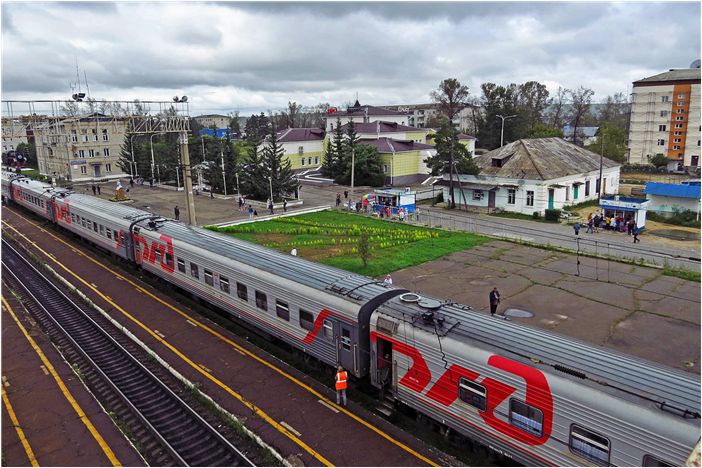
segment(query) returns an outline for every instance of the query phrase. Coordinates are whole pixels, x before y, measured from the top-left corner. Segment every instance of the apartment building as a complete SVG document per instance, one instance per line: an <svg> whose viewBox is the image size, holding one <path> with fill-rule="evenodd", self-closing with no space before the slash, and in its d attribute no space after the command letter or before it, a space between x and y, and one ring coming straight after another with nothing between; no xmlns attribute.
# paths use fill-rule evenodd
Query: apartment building
<svg viewBox="0 0 702 468"><path fill-rule="evenodd" d="M64 119L50 119L34 126L34 131L39 170L42 175L64 178L74 182L113 179L127 176L118 165L122 144L124 143L127 126L126 119L95 113L84 117L72 117Z"/></svg>
<svg viewBox="0 0 702 468"><path fill-rule="evenodd" d="M665 154L669 159L668 168L672 170L699 166L700 150L700 68L674 69L633 82L632 104L628 145L628 163L646 163L657 154Z"/></svg>
<svg viewBox="0 0 702 468"><path fill-rule="evenodd" d="M407 125L422 128L427 127L432 117L436 117L440 114L436 103L429 103L427 104L411 104L391 106L385 106L389 109L409 113ZM480 111L477 107L470 105L460 110L453 120L454 126L463 132L475 132L475 121Z"/></svg>
<svg viewBox="0 0 702 468"><path fill-rule="evenodd" d="M229 128L231 117L225 115L217 114L208 114L192 117L195 121L204 127L209 128L213 127L219 129Z"/></svg>
<svg viewBox="0 0 702 468"><path fill-rule="evenodd" d="M3 118L2 121L2 153L6 153L10 151L15 151L20 143L28 144L28 136L26 124L22 121Z"/></svg>
<svg viewBox="0 0 702 468"><path fill-rule="evenodd" d="M392 122L402 125L408 125L409 112L367 105L361 105L357 99L353 106L344 111L336 108L330 108L327 112L325 118L325 127L327 131L332 132L337 118L339 118L341 125L348 124L351 120L355 123L368 123L376 121Z"/></svg>

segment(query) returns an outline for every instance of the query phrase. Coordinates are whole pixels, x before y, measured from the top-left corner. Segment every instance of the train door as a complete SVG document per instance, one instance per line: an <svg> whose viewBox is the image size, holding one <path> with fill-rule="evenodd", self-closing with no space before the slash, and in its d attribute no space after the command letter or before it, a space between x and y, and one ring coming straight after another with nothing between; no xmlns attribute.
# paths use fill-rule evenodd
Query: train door
<svg viewBox="0 0 702 468"><path fill-rule="evenodd" d="M338 342L338 356L339 362L345 369L350 370L354 373L358 373L356 355L357 345L353 344L352 335L352 329L348 324L340 323L340 338Z"/></svg>
<svg viewBox="0 0 702 468"><path fill-rule="evenodd" d="M392 342L381 339L377 339L377 361L376 365L377 373L377 380L378 386L382 389L392 385L393 379L392 345Z"/></svg>

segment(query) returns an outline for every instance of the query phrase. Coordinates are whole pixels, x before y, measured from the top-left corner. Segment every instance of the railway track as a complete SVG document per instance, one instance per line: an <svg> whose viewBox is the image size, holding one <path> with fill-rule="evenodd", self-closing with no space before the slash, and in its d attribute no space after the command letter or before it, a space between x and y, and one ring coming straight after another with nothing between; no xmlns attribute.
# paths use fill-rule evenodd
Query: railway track
<svg viewBox="0 0 702 468"><path fill-rule="evenodd" d="M24 258L15 248L3 240L2 245L3 281L8 283L21 299L24 305L72 365L80 369L81 377L105 407L115 414L126 427L130 436L140 447L142 454L151 466L255 466L244 453L230 442L209 422L194 410L175 392L135 357L101 325Z"/></svg>

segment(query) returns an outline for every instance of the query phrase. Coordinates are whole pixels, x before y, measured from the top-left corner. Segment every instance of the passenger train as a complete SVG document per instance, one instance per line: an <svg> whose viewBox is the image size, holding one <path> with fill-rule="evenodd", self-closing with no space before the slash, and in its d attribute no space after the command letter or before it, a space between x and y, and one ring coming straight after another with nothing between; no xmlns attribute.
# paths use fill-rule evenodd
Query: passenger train
<svg viewBox="0 0 702 468"><path fill-rule="evenodd" d="M2 173L2 201L19 204L63 228L131 262L329 365L341 365L357 378L368 380L403 404L517 462L528 465L683 466L700 439L700 377L540 329L496 319L460 304L421 295L370 278L313 262L117 203L55 187L11 173Z"/></svg>

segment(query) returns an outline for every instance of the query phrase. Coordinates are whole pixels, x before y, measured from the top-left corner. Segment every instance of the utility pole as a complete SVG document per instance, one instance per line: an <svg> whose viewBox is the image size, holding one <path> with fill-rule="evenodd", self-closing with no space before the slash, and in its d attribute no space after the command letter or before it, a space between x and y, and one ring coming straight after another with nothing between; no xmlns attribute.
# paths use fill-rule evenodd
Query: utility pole
<svg viewBox="0 0 702 468"><path fill-rule="evenodd" d="M354 184L355 164L355 149L356 148L352 147L352 161L351 180L351 193L353 193L354 188Z"/></svg>
<svg viewBox="0 0 702 468"><path fill-rule="evenodd" d="M598 191L598 203L599 203L603 189L602 179L603 165L604 142L605 136L603 135L605 134L601 135L601 155L599 168Z"/></svg>
<svg viewBox="0 0 702 468"><path fill-rule="evenodd" d="M225 174L225 167L223 153L223 148L221 148L221 163L222 171L224 192L224 196L227 196L226 177Z"/></svg>
<svg viewBox="0 0 702 468"><path fill-rule="evenodd" d="M194 201L192 191L191 169L190 165L188 143L188 133L184 131L179 134L179 140L181 148L183 161L184 177L184 186L189 222L192 226L197 224L195 210Z"/></svg>
<svg viewBox="0 0 702 468"><path fill-rule="evenodd" d="M501 132L500 148L501 147L503 146L503 144L504 124L505 120L516 117L516 115L512 115L505 117L503 117L502 115L498 115L496 116L502 119Z"/></svg>

